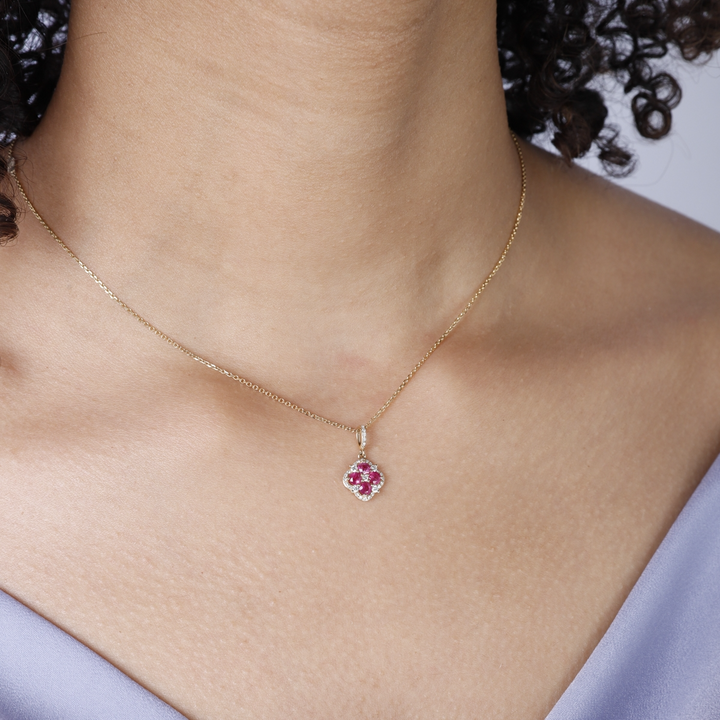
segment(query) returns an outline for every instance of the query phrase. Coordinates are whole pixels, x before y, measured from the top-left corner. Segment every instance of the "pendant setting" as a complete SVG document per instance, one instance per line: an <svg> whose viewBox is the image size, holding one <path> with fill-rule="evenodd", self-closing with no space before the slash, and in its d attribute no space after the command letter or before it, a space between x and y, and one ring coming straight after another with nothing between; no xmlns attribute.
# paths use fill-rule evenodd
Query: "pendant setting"
<svg viewBox="0 0 720 720"><path fill-rule="evenodd" d="M379 492L385 481L384 475L375 464L366 457L365 448L367 437L367 432L365 426L361 426L356 432L359 449L358 459L353 463L345 473L343 479L344 486L354 494L357 499L366 502L373 498Z"/></svg>

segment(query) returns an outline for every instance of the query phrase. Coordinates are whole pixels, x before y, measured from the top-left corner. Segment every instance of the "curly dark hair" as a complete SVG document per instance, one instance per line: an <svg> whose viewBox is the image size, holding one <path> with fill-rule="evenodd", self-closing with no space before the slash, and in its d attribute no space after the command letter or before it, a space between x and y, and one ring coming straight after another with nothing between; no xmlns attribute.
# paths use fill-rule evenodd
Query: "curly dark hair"
<svg viewBox="0 0 720 720"><path fill-rule="evenodd" d="M500 0L498 4L498 39L501 69L505 84L509 124L518 135L527 138L547 130L550 123L555 127L553 143L568 162L587 153L594 143L605 170L611 175L622 176L632 170L632 155L618 143L618 131L606 124L608 111L601 92L590 87L593 80L608 75L622 84L625 94L631 96L631 106L637 129L644 138L659 139L670 131L673 110L681 100L681 91L675 77L653 66L675 46L684 60L691 61L707 56L720 47L720 0L526 0Z"/></svg>
<svg viewBox="0 0 720 720"><path fill-rule="evenodd" d="M655 140L665 136L671 128L672 112L682 97L676 78L656 66L674 46L685 61L699 60L720 48L720 0L498 0L497 27L500 65L504 82L509 123L514 132L527 140L554 127L553 144L568 162L587 153L595 145L607 174L619 176L628 173L633 167L633 156L618 142L618 131L607 123L608 110L601 91L591 86L599 78L608 76L619 82L628 96L639 134ZM0 0L3 21L0 27L0 145L32 133L44 113L58 80L67 34L71 0ZM12 199L0 193L0 245L17 234L17 209ZM0 154L0 182L7 177L7 165Z"/></svg>

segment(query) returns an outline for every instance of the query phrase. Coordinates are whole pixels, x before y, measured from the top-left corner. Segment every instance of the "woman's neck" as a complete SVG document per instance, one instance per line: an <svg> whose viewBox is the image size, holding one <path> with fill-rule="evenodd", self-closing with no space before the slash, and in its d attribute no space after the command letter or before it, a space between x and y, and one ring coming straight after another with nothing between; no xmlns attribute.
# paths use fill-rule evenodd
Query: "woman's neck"
<svg viewBox="0 0 720 720"><path fill-rule="evenodd" d="M401 351L410 341L412 358L478 284L507 239L519 192L517 159L508 132L496 51L494 3L457 0L232 1L167 3L153 0L113 3L74 0L63 76L45 119L20 151L29 157L24 169L32 198L58 232L110 282L165 327L219 360L234 358L251 374L280 352L283 366L298 361L284 346L335 344L330 353L351 356L363 364L356 328L377 334L380 360L406 362Z"/></svg>

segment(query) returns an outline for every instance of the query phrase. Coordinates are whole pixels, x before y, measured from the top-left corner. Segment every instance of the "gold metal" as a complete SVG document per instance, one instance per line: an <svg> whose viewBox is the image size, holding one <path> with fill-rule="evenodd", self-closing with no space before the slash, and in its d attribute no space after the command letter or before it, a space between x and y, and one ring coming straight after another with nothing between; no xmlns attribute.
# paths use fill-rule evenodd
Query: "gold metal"
<svg viewBox="0 0 720 720"><path fill-rule="evenodd" d="M367 434L366 427L367 426L363 425L355 430L356 438L358 443L359 451L358 458L366 458L365 449L367 441Z"/></svg>
<svg viewBox="0 0 720 720"><path fill-rule="evenodd" d="M523 155L517 137L511 133L517 152L521 171L521 190L518 208L509 238L499 258L490 272L456 318L412 369L394 392L370 419L357 428L319 415L241 376L211 362L189 349L156 327L128 305L111 290L65 243L52 229L39 213L30 200L16 173L16 160L13 153L15 141L10 144L9 149L8 170L14 179L20 193L31 212L42 226L60 246L93 280L107 295L149 330L173 347L204 366L221 374L277 402L310 418L339 429L355 433L363 458L366 438L366 428L376 422L405 388L417 372L445 340L468 313L500 269L517 234L522 217L526 198L527 174Z"/></svg>

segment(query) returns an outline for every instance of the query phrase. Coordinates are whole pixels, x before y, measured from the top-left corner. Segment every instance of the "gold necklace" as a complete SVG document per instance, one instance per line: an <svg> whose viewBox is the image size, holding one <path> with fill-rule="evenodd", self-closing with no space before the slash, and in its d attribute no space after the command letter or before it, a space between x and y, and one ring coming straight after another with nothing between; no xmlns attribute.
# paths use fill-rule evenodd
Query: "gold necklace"
<svg viewBox="0 0 720 720"><path fill-rule="evenodd" d="M498 260L483 282L450 325L412 369L395 391L375 414L361 426L353 427L317 414L239 375L208 361L181 344L149 322L121 299L86 265L75 254L51 228L36 209L28 197L16 173L16 160L13 152L15 140L9 145L8 169L29 209L38 221L60 246L94 281L107 295L149 330L173 347L199 363L283 405L317 421L355 434L359 450L357 459L343 475L343 485L359 499L367 502L378 493L386 479L376 464L372 463L366 455L367 428L379 419L428 359L444 341L467 314L501 267L516 236L522 216L526 197L526 170L523 154L516 136L510 133L517 151L521 173L521 191L518 209L509 238Z"/></svg>

